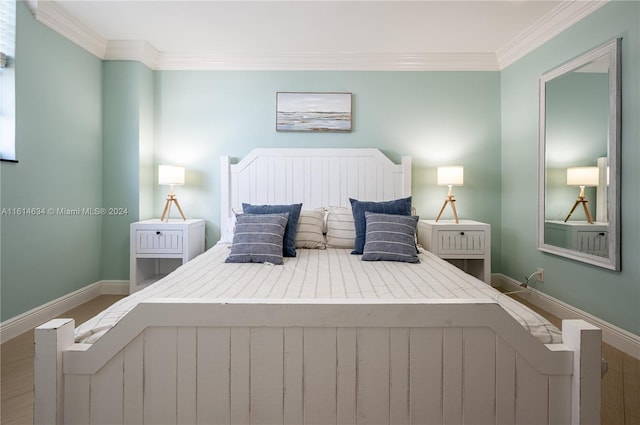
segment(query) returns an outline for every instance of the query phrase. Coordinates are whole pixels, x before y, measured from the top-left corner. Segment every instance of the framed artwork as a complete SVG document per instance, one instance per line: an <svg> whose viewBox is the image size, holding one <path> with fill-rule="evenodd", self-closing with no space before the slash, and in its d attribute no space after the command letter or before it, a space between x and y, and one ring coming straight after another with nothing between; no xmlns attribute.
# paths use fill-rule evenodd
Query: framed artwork
<svg viewBox="0 0 640 425"><path fill-rule="evenodd" d="M351 93L324 93L302 92L276 92L276 131L313 132L351 132L352 126Z"/></svg>

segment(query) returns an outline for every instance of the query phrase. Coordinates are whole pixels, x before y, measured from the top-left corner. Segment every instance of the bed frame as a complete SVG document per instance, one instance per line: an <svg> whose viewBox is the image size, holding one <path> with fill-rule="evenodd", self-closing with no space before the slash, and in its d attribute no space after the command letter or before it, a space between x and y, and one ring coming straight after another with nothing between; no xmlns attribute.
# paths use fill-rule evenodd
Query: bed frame
<svg viewBox="0 0 640 425"><path fill-rule="evenodd" d="M350 207L349 198L378 201L395 199L411 195L411 157L402 157L402 164L395 164L377 149L255 149L237 164L232 164L228 156L221 157L221 229L225 229L228 222L235 211L242 211L242 202L254 204L280 204L303 203L303 208L308 210L328 206Z"/></svg>
<svg viewBox="0 0 640 425"><path fill-rule="evenodd" d="M581 320L563 321L563 344L541 344L492 300L387 301L324 303L320 301L152 299L140 304L94 344L74 344L74 320L57 318L35 329L35 424L106 424L127 423L288 424L374 424L480 423L591 424L600 423L601 331ZM282 150L259 149L235 165L226 157L222 157L222 226L241 202L259 203L304 202L305 208L348 204L348 196L374 201L410 195L410 159L404 157L398 166L374 149L304 149Z"/></svg>

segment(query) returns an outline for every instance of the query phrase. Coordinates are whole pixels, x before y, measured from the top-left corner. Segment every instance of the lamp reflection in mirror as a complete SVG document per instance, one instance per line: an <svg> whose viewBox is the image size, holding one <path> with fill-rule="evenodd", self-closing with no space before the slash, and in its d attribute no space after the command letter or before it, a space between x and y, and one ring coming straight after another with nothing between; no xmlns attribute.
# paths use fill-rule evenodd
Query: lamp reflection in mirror
<svg viewBox="0 0 640 425"><path fill-rule="evenodd" d="M436 223L439 220L448 203L450 205L453 211L454 218L456 223L459 223L454 197L452 193L452 188L454 185L459 186L463 186L464 176L464 170L463 166L445 166L437 168L437 185L448 185L448 194L436 219Z"/></svg>
<svg viewBox="0 0 640 425"><path fill-rule="evenodd" d="M174 185L184 185L185 181L185 168L176 166L164 165L160 165L158 173L158 185L169 185L170 189L170 193L167 197L164 209L160 220L168 222L170 215L171 206L174 202L183 220L187 221L174 192Z"/></svg>
<svg viewBox="0 0 640 425"><path fill-rule="evenodd" d="M599 171L597 166L589 166L587 167L571 167L567 168L567 185L572 186L579 186L580 190L579 195L571 210L564 221L567 222L578 205L582 204L588 224L593 224L593 220L588 207L588 201L586 198L584 190L586 186L597 186L599 179Z"/></svg>

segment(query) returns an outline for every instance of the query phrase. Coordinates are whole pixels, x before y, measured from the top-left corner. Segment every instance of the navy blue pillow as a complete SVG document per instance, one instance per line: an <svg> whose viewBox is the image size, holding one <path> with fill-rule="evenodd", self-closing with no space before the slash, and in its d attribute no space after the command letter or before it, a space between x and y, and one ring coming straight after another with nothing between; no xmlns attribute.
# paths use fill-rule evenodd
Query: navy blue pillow
<svg viewBox="0 0 640 425"><path fill-rule="evenodd" d="M411 215L411 207L412 199L410 195L409 197L390 201L377 202L367 201L360 201L350 198L356 233L355 244L352 254L362 254L363 252L366 236L366 227L365 212L369 212L386 214Z"/></svg>
<svg viewBox="0 0 640 425"><path fill-rule="evenodd" d="M283 257L296 257L295 240L297 231L297 227L300 215L302 204L280 205L254 205L242 203L243 213L252 214L268 214L289 213L288 220L284 235L283 248Z"/></svg>

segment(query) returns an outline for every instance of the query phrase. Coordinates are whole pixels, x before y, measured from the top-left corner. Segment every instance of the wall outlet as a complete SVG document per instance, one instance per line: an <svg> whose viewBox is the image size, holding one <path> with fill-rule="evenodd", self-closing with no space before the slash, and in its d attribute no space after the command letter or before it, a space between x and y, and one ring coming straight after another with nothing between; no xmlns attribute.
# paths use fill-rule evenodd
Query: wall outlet
<svg viewBox="0 0 640 425"><path fill-rule="evenodd" d="M542 268L538 268L537 271L537 281L543 283L544 281L544 269Z"/></svg>

